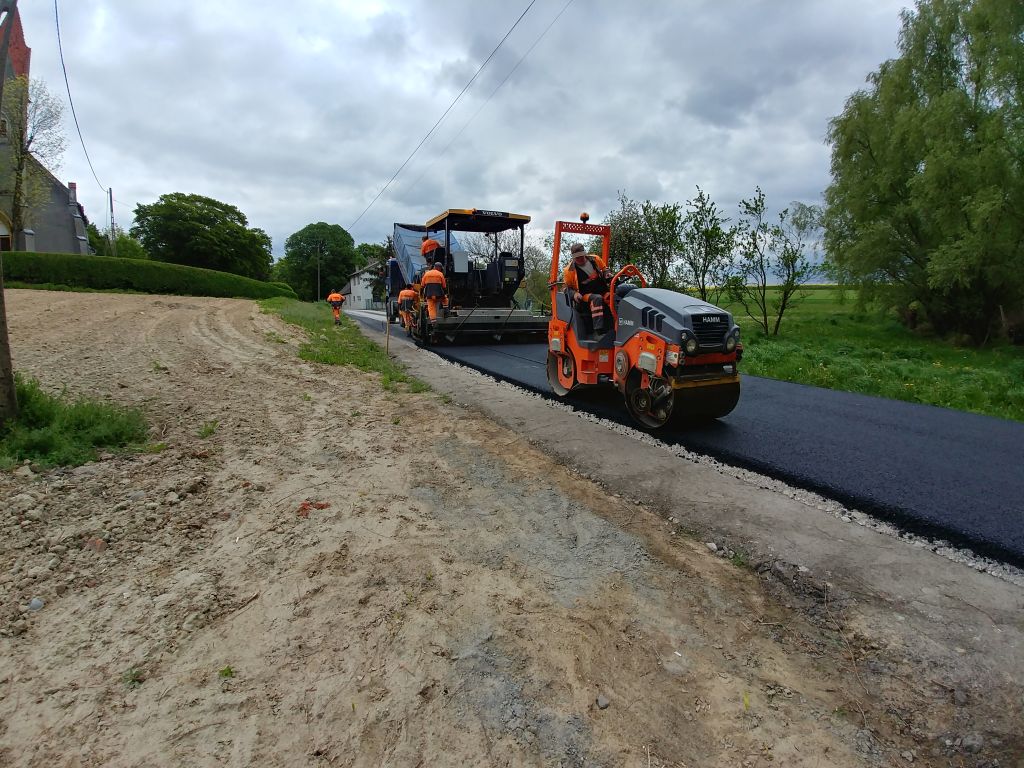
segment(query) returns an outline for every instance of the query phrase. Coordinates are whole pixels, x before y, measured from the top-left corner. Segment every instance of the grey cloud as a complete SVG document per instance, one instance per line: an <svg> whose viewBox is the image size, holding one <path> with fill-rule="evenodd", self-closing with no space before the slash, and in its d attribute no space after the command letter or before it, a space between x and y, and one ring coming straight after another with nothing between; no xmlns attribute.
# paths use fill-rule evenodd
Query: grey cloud
<svg viewBox="0 0 1024 768"><path fill-rule="evenodd" d="M619 189L636 198L685 201L699 183L728 212L759 183L777 208L794 199L815 201L828 181L828 148L822 143L828 119L840 111L846 97L895 49L901 0L758 2L621 3L616 0L576 1L483 110L484 101L560 10L564 0L539 0L438 131L352 232L358 241L381 241L394 221L422 220L447 207L486 205L531 214L537 230L586 208L597 218L613 207ZM523 8L494 0L470 3L448 0L365 3L303 0L284 9L271 2L226 0L201 6L97 0L61 6L63 39L76 108L97 172L121 202L115 214L124 223L134 205L173 191L202 193L239 205L252 224L268 230L280 255L285 237L313 220L351 224L462 88ZM54 43L52 6L24 3L21 8L35 75L59 95L64 83ZM77 182L89 216L103 224L103 199L77 143L70 143L61 176ZM452 137L480 110L458 140Z"/></svg>

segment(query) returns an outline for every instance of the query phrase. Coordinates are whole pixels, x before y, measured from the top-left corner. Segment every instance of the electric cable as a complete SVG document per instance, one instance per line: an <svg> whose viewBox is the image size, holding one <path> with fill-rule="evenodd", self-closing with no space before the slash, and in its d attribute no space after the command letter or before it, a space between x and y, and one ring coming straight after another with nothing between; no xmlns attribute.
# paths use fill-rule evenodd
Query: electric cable
<svg viewBox="0 0 1024 768"><path fill-rule="evenodd" d="M72 114L74 121L82 146L87 161L94 178L101 189L106 193L107 189L99 180L89 156L79 124L72 99L69 82L62 49L58 5L58 0L54 0L55 19L59 54Z"/></svg>
<svg viewBox="0 0 1024 768"><path fill-rule="evenodd" d="M444 147L441 151L408 188L410 190L415 188L437 161L441 159L452 145L456 141L487 105L497 92L511 77L526 58L541 41L552 27L575 0L568 0L559 12L517 62L477 110Z"/></svg>
<svg viewBox="0 0 1024 768"><path fill-rule="evenodd" d="M454 99L389 180L364 209L348 227L350 232L381 196L391 185L401 172L411 160L473 83L536 2L536 0L531 0L525 9L488 56L459 94Z"/></svg>

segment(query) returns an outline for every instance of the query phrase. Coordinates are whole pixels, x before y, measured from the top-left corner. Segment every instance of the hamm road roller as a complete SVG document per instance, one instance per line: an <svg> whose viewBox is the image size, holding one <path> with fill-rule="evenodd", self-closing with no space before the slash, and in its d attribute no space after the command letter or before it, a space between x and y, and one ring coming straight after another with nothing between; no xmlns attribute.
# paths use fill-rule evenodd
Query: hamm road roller
<svg viewBox="0 0 1024 768"><path fill-rule="evenodd" d="M611 231L609 226L590 224L585 213L579 222L556 221L550 276L552 312L548 327L547 377L553 392L561 398L580 388L613 384L623 396L628 413L645 430L659 429L671 420L694 421L722 418L734 409L741 393L738 365L743 355L739 329L728 311L677 291L649 287L639 268L629 263L614 273L607 270ZM577 244L564 276L559 274L562 234L601 239L601 255L587 253Z"/></svg>

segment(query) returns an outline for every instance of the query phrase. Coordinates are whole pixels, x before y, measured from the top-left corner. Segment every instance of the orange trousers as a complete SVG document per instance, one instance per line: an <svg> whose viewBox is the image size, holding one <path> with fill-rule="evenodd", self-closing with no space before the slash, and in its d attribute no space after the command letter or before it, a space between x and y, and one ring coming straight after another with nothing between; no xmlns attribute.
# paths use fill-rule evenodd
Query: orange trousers
<svg viewBox="0 0 1024 768"><path fill-rule="evenodd" d="M444 301L441 297L430 297L426 299L429 319L433 321L437 319L440 310L443 305Z"/></svg>

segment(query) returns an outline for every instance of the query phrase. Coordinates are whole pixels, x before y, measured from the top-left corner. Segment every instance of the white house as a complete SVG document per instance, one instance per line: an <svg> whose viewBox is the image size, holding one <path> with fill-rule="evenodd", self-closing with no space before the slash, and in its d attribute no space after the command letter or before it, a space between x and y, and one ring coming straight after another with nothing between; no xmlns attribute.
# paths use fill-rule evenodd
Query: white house
<svg viewBox="0 0 1024 768"><path fill-rule="evenodd" d="M342 293L346 298L345 307L357 309L383 309L383 302L374 302L372 286L379 270L379 265L372 265L364 268L352 274L348 282L342 289Z"/></svg>

